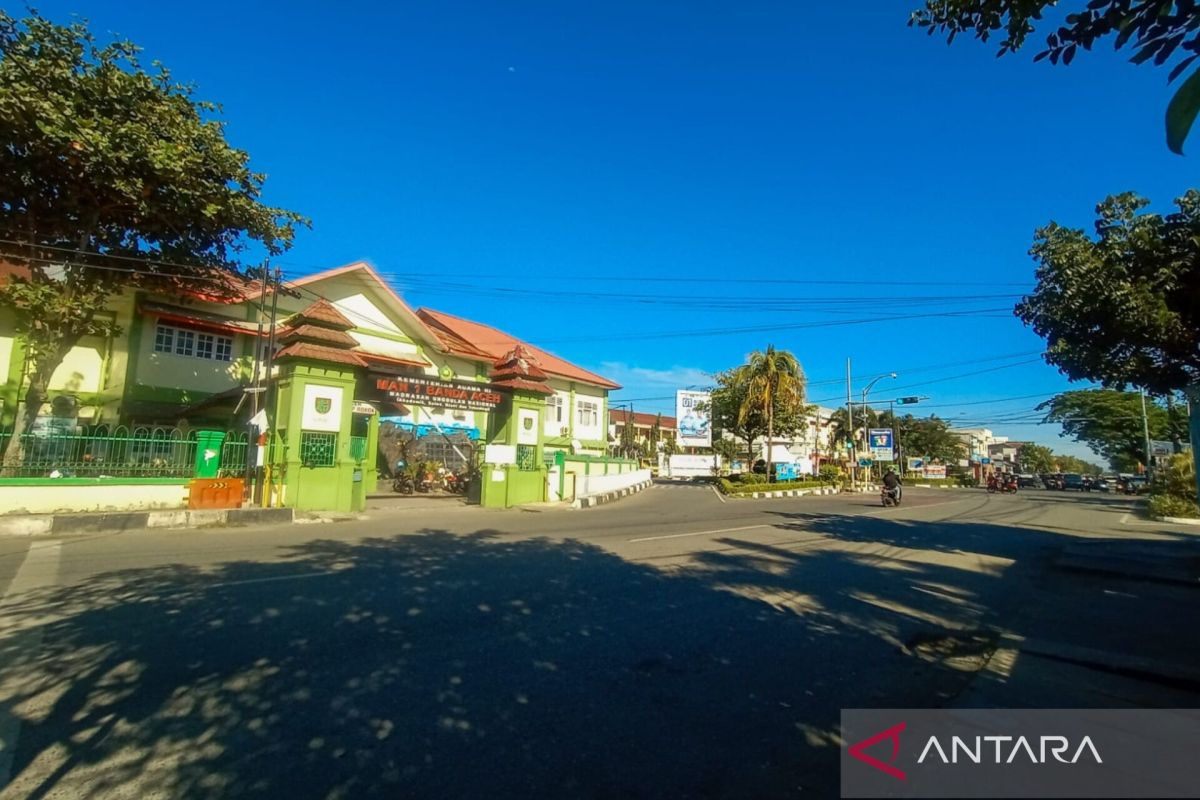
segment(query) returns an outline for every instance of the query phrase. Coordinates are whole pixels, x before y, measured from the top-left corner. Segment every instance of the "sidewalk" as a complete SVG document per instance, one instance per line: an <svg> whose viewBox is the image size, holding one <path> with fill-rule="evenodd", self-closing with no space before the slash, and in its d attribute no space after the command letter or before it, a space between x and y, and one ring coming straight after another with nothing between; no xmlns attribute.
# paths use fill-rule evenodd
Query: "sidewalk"
<svg viewBox="0 0 1200 800"><path fill-rule="evenodd" d="M1046 568L1032 582L1018 614L1006 627L995 653L965 691L955 700L955 707L1200 707L1200 627L1193 624L1200 605L1200 542L1183 539L1154 541L1094 541L1068 545L1047 560Z"/></svg>

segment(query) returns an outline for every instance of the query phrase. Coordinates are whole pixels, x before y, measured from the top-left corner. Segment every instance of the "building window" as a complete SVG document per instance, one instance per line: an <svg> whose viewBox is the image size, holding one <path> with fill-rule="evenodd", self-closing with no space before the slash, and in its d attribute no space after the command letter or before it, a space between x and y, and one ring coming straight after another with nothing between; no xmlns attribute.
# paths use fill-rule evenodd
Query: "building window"
<svg viewBox="0 0 1200 800"><path fill-rule="evenodd" d="M546 404L546 419L548 423L554 423L561 424L563 421L563 411L564 403L561 395L555 394L547 399Z"/></svg>
<svg viewBox="0 0 1200 800"><path fill-rule="evenodd" d="M160 325L156 327L156 332L154 348L155 352L167 353L171 353L173 349L173 328Z"/></svg>
<svg viewBox="0 0 1200 800"><path fill-rule="evenodd" d="M597 427L599 423L599 407L596 402L579 400L576 405L577 409L577 422L580 427L589 428Z"/></svg>
<svg viewBox="0 0 1200 800"><path fill-rule="evenodd" d="M156 352L228 362L232 361L233 345L233 337L198 332L188 329L158 324L155 331L154 350Z"/></svg>

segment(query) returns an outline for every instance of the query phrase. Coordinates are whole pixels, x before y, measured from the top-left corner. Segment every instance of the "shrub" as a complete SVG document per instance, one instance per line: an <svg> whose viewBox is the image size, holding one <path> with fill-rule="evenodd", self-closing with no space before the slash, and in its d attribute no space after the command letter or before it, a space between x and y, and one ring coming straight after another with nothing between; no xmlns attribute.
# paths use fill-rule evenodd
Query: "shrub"
<svg viewBox="0 0 1200 800"><path fill-rule="evenodd" d="M1200 508L1194 501L1166 494L1157 494L1150 497L1148 504L1151 515L1157 517L1171 517L1200 518Z"/></svg>
<svg viewBox="0 0 1200 800"><path fill-rule="evenodd" d="M743 473L736 476L737 482L744 484L760 484L768 482L768 478L766 474L752 473Z"/></svg>
<svg viewBox="0 0 1200 800"><path fill-rule="evenodd" d="M976 487L979 485L979 481L974 476L966 475L960 475L955 478L958 486L963 487Z"/></svg>
<svg viewBox="0 0 1200 800"><path fill-rule="evenodd" d="M1194 463L1190 454L1180 453L1173 456L1166 467L1155 473L1151 494L1168 496L1187 501L1194 501L1196 492Z"/></svg>
<svg viewBox="0 0 1200 800"><path fill-rule="evenodd" d="M819 481L806 480L802 481L778 482L770 485L763 483L735 485L731 483L727 493L732 494L750 494L756 492L771 492L800 489L822 488L825 484Z"/></svg>
<svg viewBox="0 0 1200 800"><path fill-rule="evenodd" d="M842 477L842 473L839 467L827 464L820 467L818 477L821 482L832 486L841 482Z"/></svg>

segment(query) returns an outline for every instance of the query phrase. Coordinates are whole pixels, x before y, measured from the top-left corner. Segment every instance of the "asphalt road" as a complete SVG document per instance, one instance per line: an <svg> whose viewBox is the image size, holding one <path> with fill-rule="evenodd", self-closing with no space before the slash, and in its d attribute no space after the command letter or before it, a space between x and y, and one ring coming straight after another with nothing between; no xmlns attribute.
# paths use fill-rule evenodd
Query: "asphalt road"
<svg viewBox="0 0 1200 800"><path fill-rule="evenodd" d="M1168 530L1132 517L1124 498L1035 492L1000 497L972 491L909 490L902 508L882 509L872 494L726 502L707 487L659 485L640 495L589 511L494 512L466 508L388 513L365 520L320 525L0 540L0 788L0 798L459 797L667 798L837 796L838 710L844 707L944 705L963 692L998 638L1011 630L1029 586L1056 548L1080 538L1165 536Z"/></svg>

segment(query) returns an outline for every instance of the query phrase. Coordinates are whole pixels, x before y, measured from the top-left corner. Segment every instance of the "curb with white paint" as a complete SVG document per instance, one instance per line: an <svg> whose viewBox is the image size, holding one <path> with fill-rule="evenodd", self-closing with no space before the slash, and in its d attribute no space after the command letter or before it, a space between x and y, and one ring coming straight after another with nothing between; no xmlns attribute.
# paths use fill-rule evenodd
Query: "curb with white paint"
<svg viewBox="0 0 1200 800"><path fill-rule="evenodd" d="M648 480L626 488L587 497L577 498L572 502L572 508L588 508L611 502L642 491L653 485L653 480Z"/></svg>
<svg viewBox="0 0 1200 800"><path fill-rule="evenodd" d="M1161 521L1173 524L1192 525L1200 526L1200 518L1161 517Z"/></svg>
<svg viewBox="0 0 1200 800"><path fill-rule="evenodd" d="M813 495L829 495L841 493L838 488L813 488L811 489L801 489L774 491L745 493L734 493L729 496L745 499L763 499L781 497L795 497Z"/></svg>
<svg viewBox="0 0 1200 800"><path fill-rule="evenodd" d="M123 532L151 529L185 529L229 525L284 524L298 521L293 508L243 508L239 509L215 509L193 510L186 509L101 513L0 516L0 536L72 535Z"/></svg>

